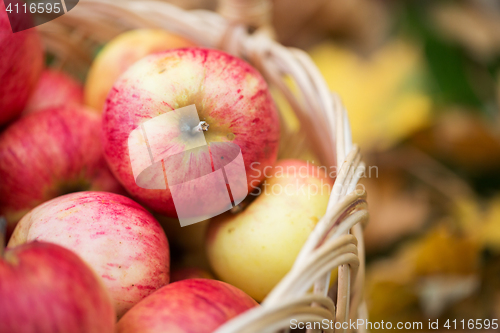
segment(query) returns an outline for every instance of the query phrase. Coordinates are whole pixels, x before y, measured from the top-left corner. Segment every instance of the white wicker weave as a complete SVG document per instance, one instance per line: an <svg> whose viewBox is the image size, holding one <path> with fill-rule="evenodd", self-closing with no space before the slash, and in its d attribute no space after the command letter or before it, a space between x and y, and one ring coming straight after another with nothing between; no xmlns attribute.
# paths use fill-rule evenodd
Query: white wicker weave
<svg viewBox="0 0 500 333"><path fill-rule="evenodd" d="M299 120L308 140L326 165L340 167L325 216L320 220L299 254L292 269L264 300L261 305L235 318L219 328L216 333L271 332L288 330L291 318L306 322L320 322L324 319L341 322L367 317L363 299L364 267L364 252L362 226L368 219L368 214L364 191L354 191L365 166L360 160L359 150L352 142L347 114L338 97L330 92L320 73L306 53L298 49L284 47L272 39L273 33L270 24L270 3L266 0L225 0L220 2L219 13L202 10L185 11L162 1L138 1L82 0L74 10L52 22L39 27L49 52L56 54L61 62L79 63L85 68L93 57L87 52L97 45L107 41L123 31L136 28L162 28L179 34L202 46L221 49L248 61L261 72L271 86L277 87L286 98ZM327 296L331 270L339 266L337 284L336 303ZM292 90L285 82L285 78L293 80L298 89ZM287 133L283 133L282 144L287 144ZM253 32L249 32L248 26L255 28ZM334 331L348 331L342 328Z"/></svg>

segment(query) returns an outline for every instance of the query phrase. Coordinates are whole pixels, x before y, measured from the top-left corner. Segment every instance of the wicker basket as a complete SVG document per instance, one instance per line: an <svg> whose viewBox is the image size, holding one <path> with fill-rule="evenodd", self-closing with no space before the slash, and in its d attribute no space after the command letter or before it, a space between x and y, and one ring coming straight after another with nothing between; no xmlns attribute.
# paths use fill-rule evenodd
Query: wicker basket
<svg viewBox="0 0 500 333"><path fill-rule="evenodd" d="M298 148L305 139L322 159L322 164L337 167L337 175L326 214L318 223L299 254L291 270L258 307L246 312L220 327L217 333L268 332L287 331L290 326L290 319L295 319L299 322L320 322L325 319L335 322L334 329L325 329L324 332L349 331L340 324L359 318L365 319L367 315L363 299L364 269L364 252L362 226L368 219L368 214L364 191L355 190L358 181L364 170L364 165L360 160L359 148L352 144L349 124L346 112L337 96L331 93L319 72L306 53L300 50L282 46L273 40L273 32L270 26L270 2L266 0L224 0L220 2L219 14L203 10L186 11L161 1L134 1L86 0L80 2L77 8L55 20L39 27L48 52L55 55L57 63L62 67L68 64L85 74L94 53L99 46L124 31L137 28L163 28L183 36L202 46L221 49L246 60L260 71L272 87L276 87L286 99L300 121L301 131L298 135L283 129L281 146ZM333 291L328 291L331 270L338 267L338 278Z"/></svg>

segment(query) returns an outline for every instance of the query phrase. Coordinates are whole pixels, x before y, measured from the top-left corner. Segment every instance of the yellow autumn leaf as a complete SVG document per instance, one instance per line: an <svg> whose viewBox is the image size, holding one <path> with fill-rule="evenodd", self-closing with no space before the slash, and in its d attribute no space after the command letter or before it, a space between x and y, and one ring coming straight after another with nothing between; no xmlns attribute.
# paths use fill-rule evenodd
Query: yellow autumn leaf
<svg viewBox="0 0 500 333"><path fill-rule="evenodd" d="M497 108L500 109L500 69L497 74L497 87L496 91L497 101Z"/></svg>
<svg viewBox="0 0 500 333"><path fill-rule="evenodd" d="M481 204L480 202L471 198L457 198L454 203L455 207L453 214L459 226L463 232L476 239L481 248L488 249L495 252L500 253L500 194L495 197Z"/></svg>
<svg viewBox="0 0 500 333"><path fill-rule="evenodd" d="M406 244L398 250L396 254L386 259L380 260L371 264L367 271L366 284L366 295L371 318L390 321L416 320L426 312L432 312L434 316L445 309L449 300L458 300L469 295L477 283L477 277L479 272L480 246L475 237L453 231L444 224L440 224L416 240ZM458 292L451 287L446 291L442 284L451 284L470 287L462 292ZM436 296L433 290L437 285L443 293Z"/></svg>
<svg viewBox="0 0 500 333"><path fill-rule="evenodd" d="M464 232L471 236L477 238L479 233L479 221L483 213L479 205L479 203L476 199L465 196L466 197L461 197L455 198L453 202L453 206L452 215L460 228Z"/></svg>
<svg viewBox="0 0 500 333"><path fill-rule="evenodd" d="M346 107L350 118L354 141L360 144L363 149L386 149L393 145L410 134L428 124L432 105L431 98L424 93L417 83L424 70L420 53L417 47L402 41L397 40L387 44L368 58L364 58L351 51L329 43L320 44L310 51L310 55L323 75L331 90L338 93Z"/></svg>
<svg viewBox="0 0 500 333"><path fill-rule="evenodd" d="M415 289L416 279L412 262L404 259L400 254L386 259L379 260L373 263L368 267L365 286L365 291L368 308L371 320L376 321L408 321L418 319L418 311L419 303L418 296Z"/></svg>
<svg viewBox="0 0 500 333"><path fill-rule="evenodd" d="M480 239L483 245L487 248L500 254L500 196L496 196L489 204L489 208L487 214L482 222L480 234Z"/></svg>
<svg viewBox="0 0 500 333"><path fill-rule="evenodd" d="M480 251L480 247L475 238L468 235L457 234L453 233L445 226L439 226L426 234L425 237L409 247L406 253L406 258L412 261L414 264L415 273L420 276L424 276L436 274L469 275L476 273L479 267Z"/></svg>

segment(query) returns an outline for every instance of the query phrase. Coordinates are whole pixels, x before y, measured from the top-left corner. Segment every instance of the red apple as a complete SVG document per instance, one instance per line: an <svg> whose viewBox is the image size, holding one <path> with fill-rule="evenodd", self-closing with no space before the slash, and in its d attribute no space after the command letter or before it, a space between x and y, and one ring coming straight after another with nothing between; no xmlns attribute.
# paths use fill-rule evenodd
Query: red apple
<svg viewBox="0 0 500 333"><path fill-rule="evenodd" d="M57 245L43 242L32 242L6 251L3 258L0 257L0 332L11 333L52 333L56 332L75 333L108 333L113 332L116 318L113 306L109 295L101 281L89 267L74 253Z"/></svg>
<svg viewBox="0 0 500 333"><path fill-rule="evenodd" d="M172 217L200 219L202 215L206 218L219 214L244 198L250 188L263 179L262 170L276 161L279 137L279 119L272 99L265 81L255 69L242 60L220 51L197 48L188 48L167 51L147 56L132 66L117 80L106 101L103 122L105 156L114 174L134 198L156 211ZM230 200L226 186L232 191ZM222 167L226 174L222 177Z"/></svg>
<svg viewBox="0 0 500 333"><path fill-rule="evenodd" d="M122 315L135 304L148 295L169 282L169 251L167 239L160 225L149 212L129 198L116 194L101 192L78 192L56 198L35 208L20 221L9 242L8 247L35 240L40 240L55 243L70 249L82 257L97 273L103 280L111 295L118 317Z"/></svg>
<svg viewBox="0 0 500 333"><path fill-rule="evenodd" d="M82 106L73 105L52 108L22 118L10 125L0 136L0 215L4 215L8 222L8 234L12 231L18 220L32 208L45 201L66 193L87 189L120 192L122 188L110 172L103 157L100 139L100 130L101 120L98 115Z"/></svg>
<svg viewBox="0 0 500 333"><path fill-rule="evenodd" d="M21 114L38 79L43 67L43 52L41 42L36 29L30 29L13 33L11 27L4 3L0 0L0 125L7 123ZM30 24L28 15L13 15L13 26ZM10 2L14 9L16 4L21 8L24 2L15 0Z"/></svg>
<svg viewBox="0 0 500 333"><path fill-rule="evenodd" d="M83 104L83 88L81 84L67 74L61 71L52 69L45 69L42 74L24 110L23 114L27 114L42 110L50 107L63 106L74 103L79 104Z"/></svg>
<svg viewBox="0 0 500 333"><path fill-rule="evenodd" d="M223 323L257 305L253 299L237 288L220 281L205 279L189 279L167 285L146 298L129 311L117 324L117 333L155 333L159 332L180 333L207 333L212 332Z"/></svg>

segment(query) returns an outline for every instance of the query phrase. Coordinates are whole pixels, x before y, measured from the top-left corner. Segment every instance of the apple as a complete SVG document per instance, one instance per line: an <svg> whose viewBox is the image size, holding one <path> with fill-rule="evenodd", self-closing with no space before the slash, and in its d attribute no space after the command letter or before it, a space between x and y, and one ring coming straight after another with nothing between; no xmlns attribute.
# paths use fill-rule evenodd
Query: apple
<svg viewBox="0 0 500 333"><path fill-rule="evenodd" d="M171 273L171 275L170 282L174 282L189 279L201 278L206 279L214 279L214 278L211 273L203 269L196 267L182 267L184 268L173 269Z"/></svg>
<svg viewBox="0 0 500 333"><path fill-rule="evenodd" d="M101 113L108 94L114 83L122 73L126 71L132 64L149 54L170 49L194 46L193 43L179 36L160 29L139 29L128 31L119 35L107 43L99 53L90 67L85 86L85 103Z"/></svg>
<svg viewBox="0 0 500 333"><path fill-rule="evenodd" d="M134 198L157 212L172 217L195 219L203 215L205 219L221 213L241 201L254 184L263 180L262 170L275 163L279 141L279 121L277 112L266 83L260 74L243 60L217 50L197 48L186 48L166 51L147 56L132 66L117 80L108 96L103 117L103 145L106 159L113 173ZM227 178L234 182L231 186L232 203L228 199L225 180L209 176L220 176L220 163L232 163L236 161L229 169L225 166ZM186 216L179 214L179 207ZM179 195L174 197L173 190Z"/></svg>
<svg viewBox="0 0 500 333"><path fill-rule="evenodd" d="M0 63L0 125L6 124L21 114L36 83L43 68L43 60L44 56L40 39L36 29L30 29L13 33L6 10L4 2L0 0L0 48L1 52ZM34 26L30 21L30 17L26 15L12 15L13 21L11 26ZM15 0L10 2L13 9L17 5L20 9L24 2Z"/></svg>
<svg viewBox="0 0 500 333"><path fill-rule="evenodd" d="M208 258L213 271L220 279L241 289L258 301L262 301L271 290L286 274L292 266L298 253L319 220L325 213L333 183L326 173L325 169L300 160L281 160L271 169L266 170L266 180L260 189L261 194L241 212L236 214L229 213L217 216L211 220L207 230L206 245Z"/></svg>
<svg viewBox="0 0 500 333"><path fill-rule="evenodd" d="M116 317L110 297L102 282L95 274L76 254L58 245L36 241L5 250L4 257L0 257L0 332L11 333L27 333L31 332L46 333L62 332L73 333L81 332L108 333L113 332L115 325Z"/></svg>
<svg viewBox="0 0 500 333"><path fill-rule="evenodd" d="M117 323L116 333L154 333L158 332L181 333L209 333L230 319L258 305L253 299L240 290L230 285L220 281L205 279L189 279L170 284L160 289L137 304Z"/></svg>
<svg viewBox="0 0 500 333"><path fill-rule="evenodd" d="M4 215L8 222L7 234L10 234L21 217L37 205L60 195L81 190L101 190L121 193L123 189L110 172L103 157L100 139L100 131L101 121L100 116L83 106L72 105L55 107L22 118L13 123L4 131L0 135L0 215Z"/></svg>
<svg viewBox="0 0 500 333"><path fill-rule="evenodd" d="M62 71L53 69L45 69L42 73L40 78L24 110L23 114L27 114L48 108L49 107L62 106L75 103L78 104L83 104L83 88L80 83Z"/></svg>
<svg viewBox="0 0 500 333"><path fill-rule="evenodd" d="M56 198L37 207L21 219L8 244L11 247L35 240L47 241L58 244L75 252L102 278L111 295L117 315L121 316L135 304L156 290L169 282L169 249L167 239L160 225L148 211L127 197L105 192L78 192Z"/></svg>

